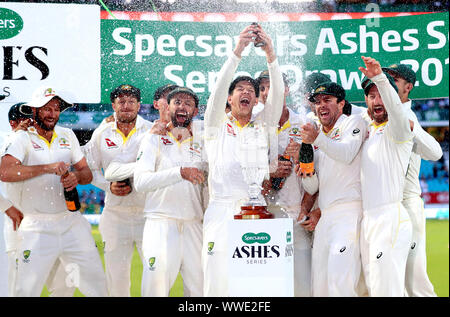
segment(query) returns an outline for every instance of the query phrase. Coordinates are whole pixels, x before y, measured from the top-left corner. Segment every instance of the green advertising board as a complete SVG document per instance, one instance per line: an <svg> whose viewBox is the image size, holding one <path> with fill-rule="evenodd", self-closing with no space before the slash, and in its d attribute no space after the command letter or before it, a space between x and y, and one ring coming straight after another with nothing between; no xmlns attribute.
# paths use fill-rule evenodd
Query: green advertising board
<svg viewBox="0 0 450 317"><path fill-rule="evenodd" d="M360 83L363 76L358 67L363 65L361 56L369 56L379 60L383 67L398 63L410 64L416 72L417 82L410 97L417 99L448 97L449 83L448 23L450 14L445 12L429 14L388 18L296 22L269 22L260 24L271 37L283 72L288 76L293 100L298 96L303 78L312 72L319 71L330 75L331 79L342 85L347 90L347 99L352 102L364 101ZM152 103L154 89L166 83L173 83L191 88L199 95L201 103L205 103L214 86L216 76L228 55L232 53L240 33L247 24L234 22L172 22L116 20L101 20L102 103L108 103L110 90L122 83L129 83L142 89L142 103ZM264 52L250 45L245 51L237 72L255 77L267 68Z"/></svg>

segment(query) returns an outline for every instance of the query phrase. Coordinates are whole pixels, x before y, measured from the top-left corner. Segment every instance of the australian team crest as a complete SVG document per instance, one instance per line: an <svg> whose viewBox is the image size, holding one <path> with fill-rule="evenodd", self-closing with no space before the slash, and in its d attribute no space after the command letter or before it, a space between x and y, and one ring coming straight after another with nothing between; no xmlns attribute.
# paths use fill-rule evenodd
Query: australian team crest
<svg viewBox="0 0 450 317"><path fill-rule="evenodd" d="M149 270L152 271L156 270L155 269L155 265L154 267L156 261L155 257L150 257L152 258L149 258L148 262L149 266Z"/></svg>
<svg viewBox="0 0 450 317"><path fill-rule="evenodd" d="M208 242L208 255L212 255L214 254L213 250L215 243L213 242Z"/></svg>
<svg viewBox="0 0 450 317"><path fill-rule="evenodd" d="M29 260L31 254L31 250L24 250L23 253L23 262L26 263L30 262L30 258Z"/></svg>

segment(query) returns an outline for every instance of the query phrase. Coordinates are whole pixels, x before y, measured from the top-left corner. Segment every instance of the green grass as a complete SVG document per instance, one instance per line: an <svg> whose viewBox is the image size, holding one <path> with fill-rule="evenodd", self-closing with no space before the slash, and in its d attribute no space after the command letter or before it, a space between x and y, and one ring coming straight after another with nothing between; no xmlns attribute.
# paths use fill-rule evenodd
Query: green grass
<svg viewBox="0 0 450 317"><path fill-rule="evenodd" d="M427 235L427 248L428 270L429 277L435 289L436 294L440 297L449 297L449 220L428 220L426 225ZM131 284L131 297L141 297L141 291L142 264L136 250L135 250L132 261ZM170 297L179 297L183 296L183 292L182 277L179 274L170 292ZM100 234L97 226L93 226L92 231L93 235L98 247L101 258L104 264L102 243ZM45 287L41 296L48 296L48 292ZM77 289L74 296L83 296Z"/></svg>

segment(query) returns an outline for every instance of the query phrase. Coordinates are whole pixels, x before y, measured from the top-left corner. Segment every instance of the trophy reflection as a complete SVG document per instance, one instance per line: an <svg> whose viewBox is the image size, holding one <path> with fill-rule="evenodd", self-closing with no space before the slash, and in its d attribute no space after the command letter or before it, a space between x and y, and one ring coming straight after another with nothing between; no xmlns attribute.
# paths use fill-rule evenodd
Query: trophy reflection
<svg viewBox="0 0 450 317"><path fill-rule="evenodd" d="M265 177L269 173L268 152L268 141L263 128L250 123L248 128L244 130L240 137L240 161L244 178L248 186L248 199L241 207L240 213L234 215L234 219L268 219L273 218L273 214L267 211L267 204L261 192L262 188L262 184Z"/></svg>

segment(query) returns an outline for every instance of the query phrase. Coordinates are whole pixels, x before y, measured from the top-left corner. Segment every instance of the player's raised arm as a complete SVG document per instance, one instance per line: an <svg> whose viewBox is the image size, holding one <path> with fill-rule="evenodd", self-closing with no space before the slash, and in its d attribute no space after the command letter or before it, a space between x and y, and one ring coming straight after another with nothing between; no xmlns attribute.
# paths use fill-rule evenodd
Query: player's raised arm
<svg viewBox="0 0 450 317"><path fill-rule="evenodd" d="M204 117L205 128L212 127L218 127L222 122L225 115L225 108L228 96L228 89L238 66L241 60L241 56L242 52L248 44L252 42L252 34L251 32L255 27L251 25L243 29L239 36L238 42L232 54L228 58L222 67L217 77L214 89L209 97Z"/></svg>

